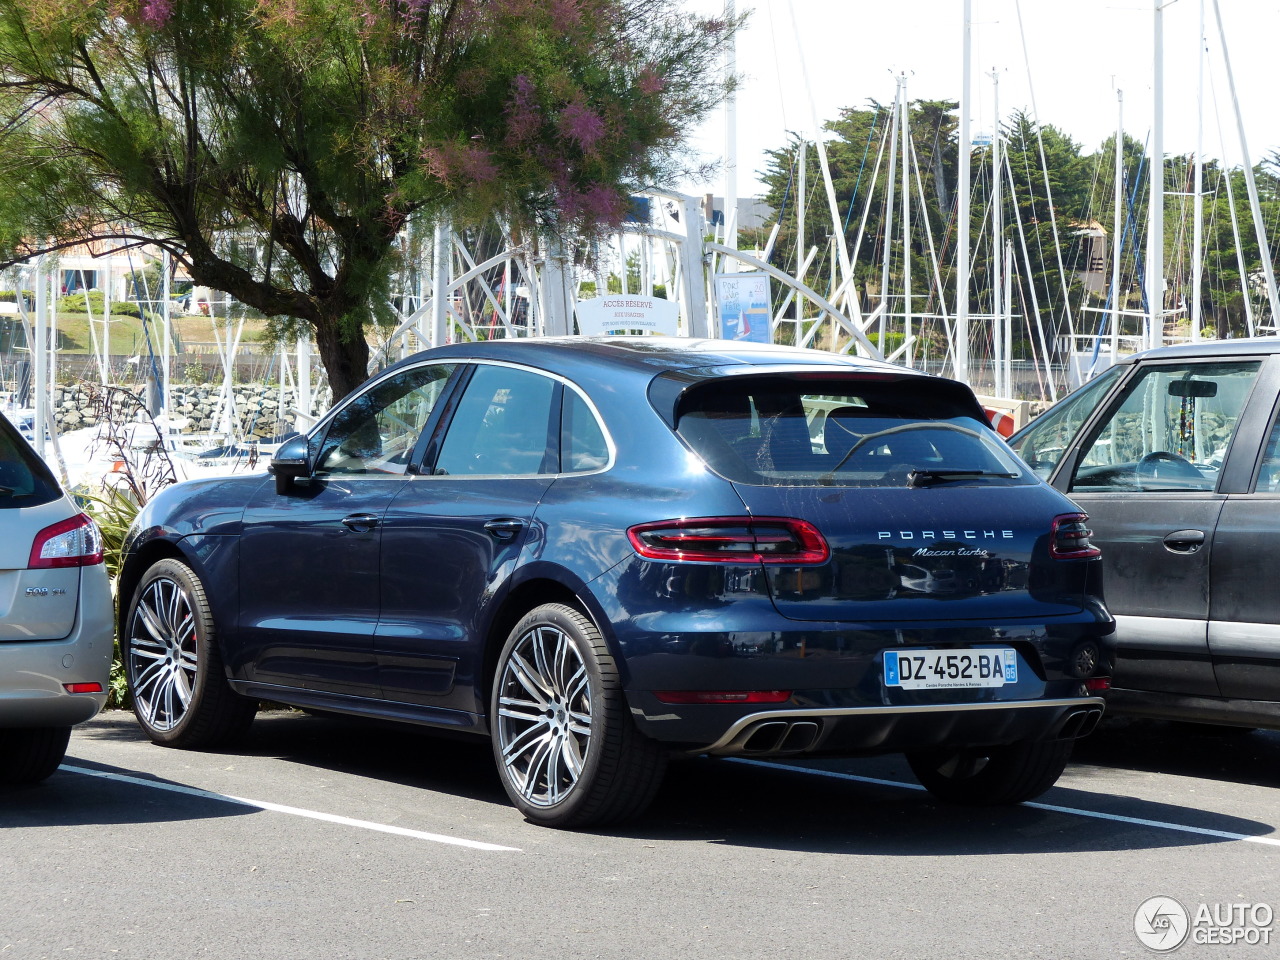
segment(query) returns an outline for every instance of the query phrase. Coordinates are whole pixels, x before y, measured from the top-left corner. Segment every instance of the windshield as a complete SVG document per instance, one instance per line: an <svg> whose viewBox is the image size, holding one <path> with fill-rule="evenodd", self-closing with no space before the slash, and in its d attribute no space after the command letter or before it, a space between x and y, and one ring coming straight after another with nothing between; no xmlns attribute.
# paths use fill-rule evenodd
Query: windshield
<svg viewBox="0 0 1280 960"><path fill-rule="evenodd" d="M883 382L836 380L827 383L776 378L737 378L694 387L680 402L675 429L715 472L738 483L780 486L926 486L961 483L1031 483L1036 481L987 426L970 415L969 410L922 378Z"/></svg>

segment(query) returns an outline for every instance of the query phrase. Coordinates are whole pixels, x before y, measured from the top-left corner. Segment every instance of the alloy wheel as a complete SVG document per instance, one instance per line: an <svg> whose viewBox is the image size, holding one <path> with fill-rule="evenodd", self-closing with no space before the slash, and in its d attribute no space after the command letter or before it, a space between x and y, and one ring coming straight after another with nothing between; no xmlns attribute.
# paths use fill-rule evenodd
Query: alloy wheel
<svg viewBox="0 0 1280 960"><path fill-rule="evenodd" d="M180 584L165 576L149 583L137 603L130 627L129 648L129 666L133 681L133 694L141 717L156 731L172 730L185 717L194 693L198 666L196 625L190 600Z"/></svg>
<svg viewBox="0 0 1280 960"><path fill-rule="evenodd" d="M540 624L529 629L511 649L500 671L497 728L500 757L520 794L529 804L547 808L564 800L580 780L590 747L592 732L592 688L586 664L576 644L563 630L549 624Z"/></svg>

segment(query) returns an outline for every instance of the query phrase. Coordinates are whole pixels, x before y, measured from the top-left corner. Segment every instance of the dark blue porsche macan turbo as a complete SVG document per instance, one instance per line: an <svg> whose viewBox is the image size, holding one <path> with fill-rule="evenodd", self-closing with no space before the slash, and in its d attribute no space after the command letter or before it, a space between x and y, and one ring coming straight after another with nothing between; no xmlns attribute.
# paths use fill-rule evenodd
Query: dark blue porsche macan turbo
<svg viewBox="0 0 1280 960"><path fill-rule="evenodd" d="M919 779L938 797L961 803L1017 803L1045 792L1064 770L1072 739L1090 731L1101 712L1113 622L1101 598L1100 562L1079 508L1034 475L996 436L968 387L887 364L790 348L656 337L466 343L423 352L378 374L275 456L272 474L180 483L149 502L130 533L120 589L122 653L139 720L153 741L187 748L220 744L247 729L259 699L489 736L508 795L529 820L558 827L605 823L637 815L652 799L671 753L764 756L864 755L904 751Z"/></svg>

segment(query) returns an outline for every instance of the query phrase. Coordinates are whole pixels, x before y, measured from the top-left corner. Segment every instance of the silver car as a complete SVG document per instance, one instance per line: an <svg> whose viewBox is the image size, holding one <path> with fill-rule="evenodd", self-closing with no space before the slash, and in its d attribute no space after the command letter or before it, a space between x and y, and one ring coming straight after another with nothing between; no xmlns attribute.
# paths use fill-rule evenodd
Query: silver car
<svg viewBox="0 0 1280 960"><path fill-rule="evenodd" d="M72 725L92 718L106 702L113 643L113 615L109 581L103 561L103 539L95 523L64 494L53 475L8 420L0 414L0 784L34 783L48 777L63 760Z"/></svg>

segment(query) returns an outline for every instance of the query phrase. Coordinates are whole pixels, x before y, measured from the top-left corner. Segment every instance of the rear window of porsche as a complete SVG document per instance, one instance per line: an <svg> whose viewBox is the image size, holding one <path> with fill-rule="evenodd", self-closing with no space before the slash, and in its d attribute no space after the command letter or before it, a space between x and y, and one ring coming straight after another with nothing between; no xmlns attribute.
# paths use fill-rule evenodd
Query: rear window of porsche
<svg viewBox="0 0 1280 960"><path fill-rule="evenodd" d="M923 379L872 381L740 377L715 380L690 388L680 399L676 419L676 432L717 473L736 482L758 485L807 486L923 486L943 483L988 484L1035 483L1035 478L996 438L988 425L973 418L971 404L961 403L949 388Z"/></svg>
<svg viewBox="0 0 1280 960"><path fill-rule="evenodd" d="M42 461L34 454L7 420L0 418L0 509L11 509L34 506L53 501L61 495L56 482Z"/></svg>

